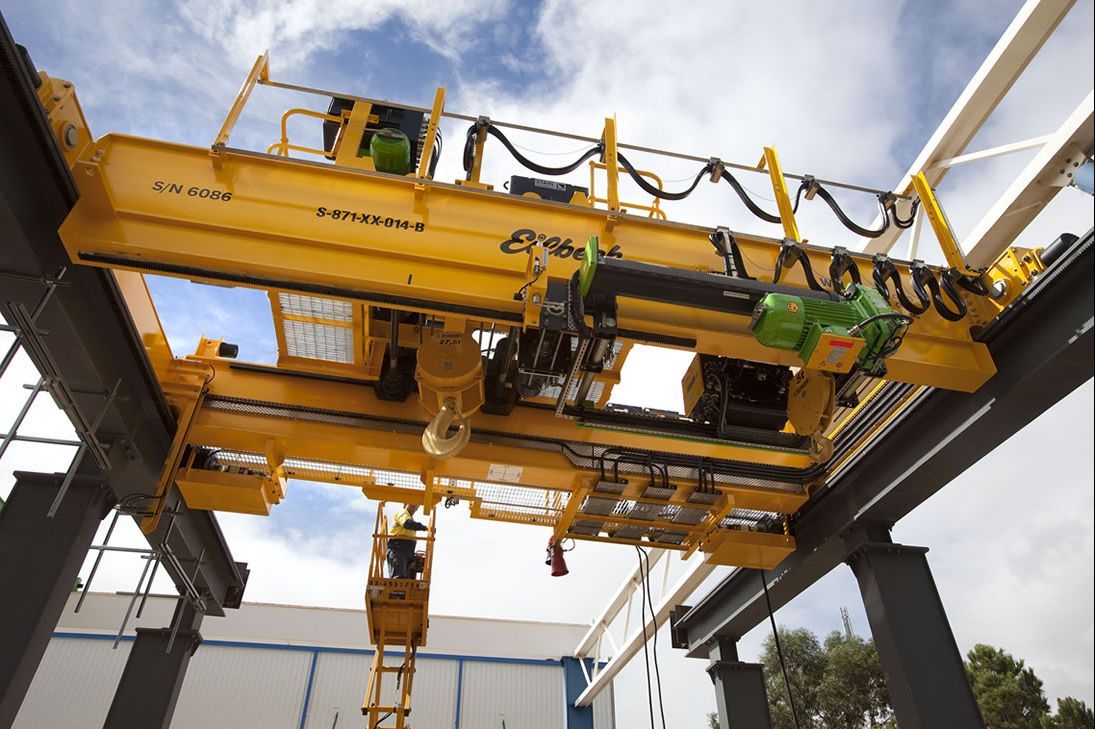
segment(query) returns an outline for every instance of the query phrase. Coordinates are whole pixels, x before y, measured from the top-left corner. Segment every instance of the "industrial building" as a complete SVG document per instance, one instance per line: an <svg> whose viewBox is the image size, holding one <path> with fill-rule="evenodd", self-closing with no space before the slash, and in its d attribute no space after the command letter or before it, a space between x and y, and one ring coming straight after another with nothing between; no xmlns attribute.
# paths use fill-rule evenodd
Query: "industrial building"
<svg viewBox="0 0 1095 729"><path fill-rule="evenodd" d="M360 725L360 703L374 651L366 640L364 611L246 603L227 617L204 628L179 696L172 727L179 729L217 727L240 729L334 729ZM565 729L565 667L561 660L584 635L588 626L433 615L430 620L430 645L418 655L415 679L417 700L410 716L416 726L462 729ZM130 602L130 595L89 593L79 613L73 612L79 596L72 593L15 723L16 729L48 729L102 726L110 707L137 630L154 630L170 622L175 599L149 596L142 615L119 639L117 631ZM595 729L614 729L613 693L610 688L594 702Z"/></svg>

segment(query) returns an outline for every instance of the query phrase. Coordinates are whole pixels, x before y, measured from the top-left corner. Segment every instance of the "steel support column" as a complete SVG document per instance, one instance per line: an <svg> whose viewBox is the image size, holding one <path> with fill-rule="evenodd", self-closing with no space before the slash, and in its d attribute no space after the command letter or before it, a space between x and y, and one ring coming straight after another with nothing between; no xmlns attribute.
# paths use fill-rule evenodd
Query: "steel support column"
<svg viewBox="0 0 1095 729"><path fill-rule="evenodd" d="M587 684L586 675L593 671L593 660L571 657L563 657L561 661L564 675L565 720L564 725L565 729L594 729L594 710L592 704L585 706L577 706L576 701L585 689ZM584 672L582 665L583 660L586 666Z"/></svg>
<svg viewBox="0 0 1095 729"><path fill-rule="evenodd" d="M739 661L735 641L721 638L715 641L709 651L710 662L707 671L715 687L720 729L770 729L771 722L762 664Z"/></svg>
<svg viewBox="0 0 1095 729"><path fill-rule="evenodd" d="M139 628L104 725L104 729L128 729L132 727L145 727L149 729L167 729L170 725L190 660L202 641L199 629L204 615L196 610L185 600L180 600L173 617L171 627L154 629Z"/></svg>
<svg viewBox="0 0 1095 729"><path fill-rule="evenodd" d="M99 524L114 503L113 495L102 480L78 476L73 481L53 518L46 516L64 480L64 475L17 472L15 486L0 515L0 617L4 637L0 644L0 729L10 727L14 721L70 594Z"/></svg>
<svg viewBox="0 0 1095 729"><path fill-rule="evenodd" d="M867 529L865 541L851 555L848 562L857 579L897 720L901 729L925 729L944 726L954 729L984 729L984 723L965 672L963 662L925 556L928 548L893 544L886 528Z"/></svg>

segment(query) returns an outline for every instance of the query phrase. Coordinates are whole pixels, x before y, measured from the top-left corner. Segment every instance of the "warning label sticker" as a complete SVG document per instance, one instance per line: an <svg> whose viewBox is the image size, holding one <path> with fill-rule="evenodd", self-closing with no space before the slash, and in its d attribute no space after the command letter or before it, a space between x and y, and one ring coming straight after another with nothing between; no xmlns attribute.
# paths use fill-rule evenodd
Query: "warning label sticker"
<svg viewBox="0 0 1095 729"><path fill-rule="evenodd" d="M523 467L498 464L491 464L488 469L487 479L491 481L514 483L520 482L523 472Z"/></svg>

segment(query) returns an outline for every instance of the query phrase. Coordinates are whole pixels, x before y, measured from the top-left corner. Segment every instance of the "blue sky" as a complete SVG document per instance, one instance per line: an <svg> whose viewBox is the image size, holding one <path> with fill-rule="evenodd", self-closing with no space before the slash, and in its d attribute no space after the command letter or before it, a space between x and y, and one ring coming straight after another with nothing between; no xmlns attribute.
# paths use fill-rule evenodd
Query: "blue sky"
<svg viewBox="0 0 1095 729"><path fill-rule="evenodd" d="M7 24L41 69L74 82L94 134L128 133L203 146L210 144L256 54L270 49L272 78L428 106L437 85L447 85L452 110L596 136L601 117L616 113L624 141L753 163L765 143L779 146L786 169L886 188L901 176L1021 5L1017 0L816 4L705 4L487 1L332 3L318 17L306 2L113 2L90 14L75 0L3 3ZM1008 509L1024 498L1020 481L1043 476L1002 453L994 454L898 526L898 538L932 547L933 568L963 649L978 641L1001 643L1027 658L1047 681L1048 691L1093 699L1091 577L1070 589L1039 575L1039 542L1010 541L1026 550L989 570L975 569L985 545L999 542L999 533L976 522L990 504L1001 520L1037 519ZM553 582L535 570L543 535L538 531L469 523L464 516L444 514L435 609L444 612L583 621L593 616L634 556L602 545L584 545L566 582ZM358 607L372 519L364 499L344 487L291 484L288 499L265 520L226 514L221 520L237 557L254 565L249 599ZM1093 1L1080 0L1055 36L969 150L1051 132L1091 88ZM236 342L245 361L274 362L276 354L266 294L156 278L149 281L176 355L186 355L202 333ZM1091 383L1051 415L1080 425L1065 438L1077 459L1053 472L1054 498L1081 501L1072 514L1045 516L1044 535L1075 540L1070 555L1053 557L1077 574L1091 574ZM950 174L939 191L958 233L967 232L1031 155L1019 155ZM824 632L839 627L839 607L847 604L861 633L867 629L854 582L846 571L833 574L782 612L779 620ZM276 139L280 111L303 102L322 110L323 101L259 87L232 138L232 145L261 150ZM713 701L701 665L664 650L663 665L674 666L666 687L685 699L670 714L694 727ZM1091 202L1065 193L1028 231L1030 245L1044 243L1063 230L1081 232L1091 225ZM641 376L682 367L678 359L654 354L630 369L641 386L620 389L634 404L673 405L676 385L659 388ZM696 202L669 208L674 219L752 228L740 211L703 189ZM1060 438L1048 417L1010 442L1008 448L1039 451ZM439 177L456 177L462 126L451 125ZM802 225L823 240L847 243L824 217L807 213ZM525 575L522 591L500 591L487 580L499 572ZM1006 593L1009 604L988 613L966 597ZM485 170L498 183L514 170L496 153ZM520 138L533 149L568 150L577 144ZM1048 627L1062 622L1075 627L1080 649ZM849 209L869 221L873 201L849 198ZM757 630L743 641L743 655L755 651L764 633ZM689 174L690 167L667 166L668 179ZM135 578L119 569L119 587ZM620 681L636 687L634 671ZM495 563L477 567L487 553Z"/></svg>

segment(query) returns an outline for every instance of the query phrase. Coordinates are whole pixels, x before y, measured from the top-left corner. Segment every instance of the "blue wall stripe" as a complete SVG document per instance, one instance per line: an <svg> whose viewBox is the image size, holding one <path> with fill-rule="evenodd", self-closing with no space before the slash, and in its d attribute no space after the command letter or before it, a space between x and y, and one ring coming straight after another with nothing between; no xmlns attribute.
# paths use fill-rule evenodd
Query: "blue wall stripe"
<svg viewBox="0 0 1095 729"><path fill-rule="evenodd" d="M312 645L264 643L242 641L231 641L211 639L202 641L203 645L307 652L352 654L373 656L376 650ZM443 654L418 652L417 657L421 659L467 661L476 662L547 666L561 666L561 659L534 659L481 656L458 654ZM59 638L103 640L115 640L115 634L101 634L60 631L54 631L53 636ZM135 636L123 636L122 641L133 641Z"/></svg>
<svg viewBox="0 0 1095 729"><path fill-rule="evenodd" d="M319 652L317 651L312 651L311 663L307 680L299 725L299 729L305 728L316 670Z"/></svg>
<svg viewBox="0 0 1095 729"><path fill-rule="evenodd" d="M458 660L457 675L457 684L454 729L460 729L461 717L462 690L463 678L464 659Z"/></svg>
<svg viewBox="0 0 1095 729"><path fill-rule="evenodd" d="M587 685L585 674L581 668L584 662L586 671L591 671L593 661L589 659L581 659L570 657L564 657L561 662L564 675L564 729L594 729L594 713L593 706L581 707L575 706L575 702Z"/></svg>

